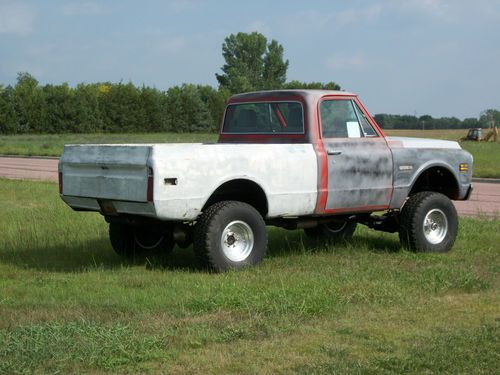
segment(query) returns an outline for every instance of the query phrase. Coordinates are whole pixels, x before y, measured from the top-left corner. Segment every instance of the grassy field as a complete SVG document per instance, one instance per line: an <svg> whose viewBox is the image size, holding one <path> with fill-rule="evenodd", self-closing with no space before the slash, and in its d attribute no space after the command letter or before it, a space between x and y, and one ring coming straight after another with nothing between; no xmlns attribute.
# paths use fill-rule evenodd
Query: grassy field
<svg viewBox="0 0 500 375"><path fill-rule="evenodd" d="M217 134L190 134L168 133L147 133L142 134L70 134L48 135L28 135L0 136L0 155L51 156L59 156L62 152L64 144L77 143L136 143L181 142L213 142L217 140ZM500 142L494 143L462 142L462 147L472 153L474 157L474 177L500 178ZM387 135L420 137L456 140L465 134L466 130L389 130Z"/></svg>
<svg viewBox="0 0 500 375"><path fill-rule="evenodd" d="M73 212L60 201L55 183L0 180L0 352L0 373L133 373L218 374L222 373L287 374L394 374L405 373L492 374L497 372L500 359L500 262L498 221L461 219L459 239L449 254L414 254L400 249L397 236L358 228L353 243L338 246L310 244L299 231L271 230L269 255L260 266L237 273L213 274L195 268L192 250L176 249L167 264L124 262L113 253L108 242L106 225L100 215Z"/></svg>
<svg viewBox="0 0 500 375"><path fill-rule="evenodd" d="M452 140L456 141L467 134L467 130L463 129L458 129L420 130L414 130L410 129L406 130L398 129L384 130L387 135L396 136L427 138L441 139L448 140Z"/></svg>
<svg viewBox="0 0 500 375"><path fill-rule="evenodd" d="M217 134L192 133L144 133L130 134L124 133L122 134L59 134L25 135L0 136L0 154L7 155L40 156L60 156L63 151L64 144L95 143L161 143L166 142L170 143L177 142L183 143L188 142L215 142L217 139Z"/></svg>

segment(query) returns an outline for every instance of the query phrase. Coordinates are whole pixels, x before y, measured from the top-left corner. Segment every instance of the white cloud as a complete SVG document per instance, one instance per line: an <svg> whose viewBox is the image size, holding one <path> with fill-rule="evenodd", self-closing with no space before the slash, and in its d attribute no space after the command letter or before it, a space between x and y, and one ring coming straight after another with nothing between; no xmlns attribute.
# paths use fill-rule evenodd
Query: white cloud
<svg viewBox="0 0 500 375"><path fill-rule="evenodd" d="M305 10L293 14L287 15L281 20L281 27L284 29L293 33L302 33L311 29L318 30L322 29L330 23L332 19L332 15L328 13L324 13L314 10Z"/></svg>
<svg viewBox="0 0 500 375"><path fill-rule="evenodd" d="M372 21L377 19L382 11L382 5L377 4L366 7L359 8L352 8L341 11L337 13L333 14L332 18L336 25L351 25L360 24Z"/></svg>
<svg viewBox="0 0 500 375"><path fill-rule="evenodd" d="M260 20L255 20L255 21L251 23L246 27L246 31L249 32L254 32L256 31L261 33L267 36L267 35L271 33L271 29L264 21Z"/></svg>
<svg viewBox="0 0 500 375"><path fill-rule="evenodd" d="M365 59L361 54L351 55L345 55L335 54L337 55L332 55L326 58L324 61L325 66L329 69L334 71L343 70L349 70L358 69L362 68L365 64Z"/></svg>
<svg viewBox="0 0 500 375"><path fill-rule="evenodd" d="M312 31L316 32L318 31L329 30L333 28L340 28L350 26L362 26L366 24L377 20L383 11L382 5L378 4L367 6L361 6L357 8L353 7L334 12L323 12L311 9L298 12L284 16L277 25L282 29L293 35L307 33Z"/></svg>
<svg viewBox="0 0 500 375"><path fill-rule="evenodd" d="M198 4L199 1L195 0L174 0L169 3L170 8L175 11L178 12L195 8Z"/></svg>
<svg viewBox="0 0 500 375"><path fill-rule="evenodd" d="M411 12L419 12L437 18L448 18L453 14L451 14L453 9L450 6L447 1L441 0L407 0L402 2L398 1L396 2L400 7L403 10Z"/></svg>
<svg viewBox="0 0 500 375"><path fill-rule="evenodd" d="M63 6L63 13L70 16L79 15L91 15L100 14L104 12L104 8L101 4L94 2L81 2L77 3L70 3Z"/></svg>
<svg viewBox="0 0 500 375"><path fill-rule="evenodd" d="M171 53L177 52L184 48L186 44L186 40L184 37L180 36L175 36L177 37L173 37L167 38L160 43L157 48L162 51L165 51Z"/></svg>
<svg viewBox="0 0 500 375"><path fill-rule="evenodd" d="M35 10L29 5L22 3L5 2L0 4L0 33L23 35L29 35L33 30L33 25L35 18Z"/></svg>

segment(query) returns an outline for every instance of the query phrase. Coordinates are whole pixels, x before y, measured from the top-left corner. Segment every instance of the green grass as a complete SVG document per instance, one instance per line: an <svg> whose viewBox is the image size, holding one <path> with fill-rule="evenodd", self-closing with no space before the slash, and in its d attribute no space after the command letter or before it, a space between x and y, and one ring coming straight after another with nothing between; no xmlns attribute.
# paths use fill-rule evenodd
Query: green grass
<svg viewBox="0 0 500 375"><path fill-rule="evenodd" d="M389 129L384 131L387 135L394 136L412 137L427 138L441 139L448 140L457 141L468 133L468 129L437 129L427 130L405 129Z"/></svg>
<svg viewBox="0 0 500 375"><path fill-rule="evenodd" d="M79 143L135 143L188 142L215 142L218 134L206 134L200 133L196 134L178 133L150 133L148 134L67 134L45 135L26 135L0 136L0 155L45 156L58 156L62 153L64 144ZM461 146L473 154L474 158L474 168L473 173L475 177L500 178L500 142L494 143L462 142ZM421 137L455 140L466 134L466 130L430 130L426 131L414 130L388 130L387 135Z"/></svg>
<svg viewBox="0 0 500 375"><path fill-rule="evenodd" d="M397 236L359 228L352 243L334 246L309 243L300 231L270 230L269 255L260 266L238 272L219 274L208 273L195 267L192 249L176 249L166 264L125 262L114 254L108 242L106 224L98 214L73 212L60 201L55 183L0 180L0 352L0 373L210 373L383 374L458 373L491 374L497 372L500 361L500 262L498 221L461 219L459 238L449 254L415 254L400 249Z"/></svg>
<svg viewBox="0 0 500 375"><path fill-rule="evenodd" d="M500 178L500 142L495 143L489 142L462 142L461 146L472 154L474 158L474 163L473 174L475 177L492 178Z"/></svg>

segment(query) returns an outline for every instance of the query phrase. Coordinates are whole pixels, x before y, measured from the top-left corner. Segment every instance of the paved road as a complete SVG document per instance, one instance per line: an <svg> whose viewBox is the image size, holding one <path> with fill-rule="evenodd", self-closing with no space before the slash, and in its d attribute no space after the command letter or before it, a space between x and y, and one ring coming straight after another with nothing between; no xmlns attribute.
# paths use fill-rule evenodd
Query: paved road
<svg viewBox="0 0 500 375"><path fill-rule="evenodd" d="M0 157L0 176L17 179L29 179L57 181L57 159L32 158ZM500 184L486 183L474 183L474 190L469 201L462 201L454 202L457 209L461 215L478 216L485 216L500 219Z"/></svg>
<svg viewBox="0 0 500 375"><path fill-rule="evenodd" d="M5 157L0 157L0 176L15 179L23 179L42 180L57 181L58 177L57 175L58 159L40 158Z"/></svg>
<svg viewBox="0 0 500 375"><path fill-rule="evenodd" d="M458 211L461 215L474 216L483 216L500 219L500 184L496 183L485 183L473 182L474 189L469 200L467 201L453 201Z"/></svg>

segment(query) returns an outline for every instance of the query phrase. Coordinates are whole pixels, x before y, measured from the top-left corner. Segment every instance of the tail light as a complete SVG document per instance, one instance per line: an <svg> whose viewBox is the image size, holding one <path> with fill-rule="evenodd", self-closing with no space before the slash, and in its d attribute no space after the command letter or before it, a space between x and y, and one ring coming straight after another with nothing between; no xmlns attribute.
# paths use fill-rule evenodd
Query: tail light
<svg viewBox="0 0 500 375"><path fill-rule="evenodd" d="M63 176L62 172L58 172L58 180L59 194L62 194L63 188Z"/></svg>
<svg viewBox="0 0 500 375"><path fill-rule="evenodd" d="M147 188L147 201L149 202L153 202L154 192L154 180L153 169L150 167L148 167L148 171Z"/></svg>

